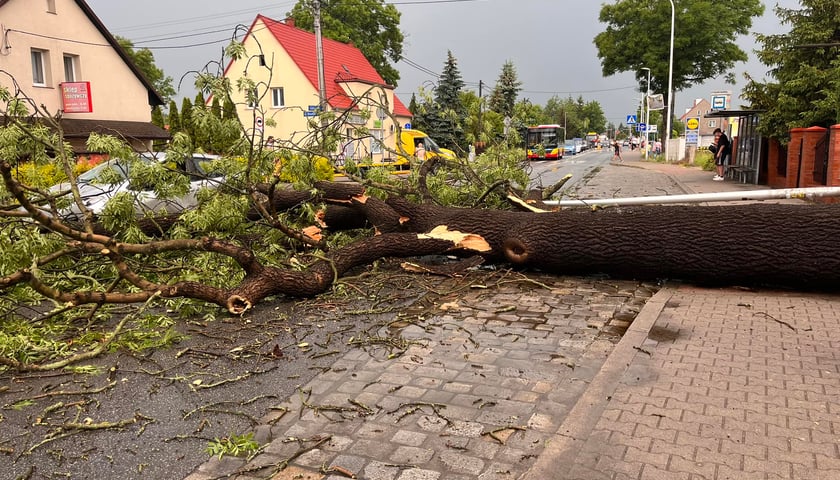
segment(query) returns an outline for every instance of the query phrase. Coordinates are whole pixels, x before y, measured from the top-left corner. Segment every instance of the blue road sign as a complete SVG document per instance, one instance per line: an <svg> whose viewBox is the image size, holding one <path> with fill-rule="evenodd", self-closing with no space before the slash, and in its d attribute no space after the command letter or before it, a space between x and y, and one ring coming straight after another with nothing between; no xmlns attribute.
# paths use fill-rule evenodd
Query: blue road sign
<svg viewBox="0 0 840 480"><path fill-rule="evenodd" d="M404 129L410 129L412 128L412 124L410 123L406 123L404 127Z"/></svg>
<svg viewBox="0 0 840 480"><path fill-rule="evenodd" d="M629 125L632 125L637 123L636 115L627 115L626 121L625 123Z"/></svg>
<svg viewBox="0 0 840 480"><path fill-rule="evenodd" d="M643 132L647 131L646 130L647 125L644 123L638 123L637 126L638 131Z"/></svg>
<svg viewBox="0 0 840 480"><path fill-rule="evenodd" d="M315 117L316 115L316 111L312 110L314 111L304 111L303 113L304 117Z"/></svg>

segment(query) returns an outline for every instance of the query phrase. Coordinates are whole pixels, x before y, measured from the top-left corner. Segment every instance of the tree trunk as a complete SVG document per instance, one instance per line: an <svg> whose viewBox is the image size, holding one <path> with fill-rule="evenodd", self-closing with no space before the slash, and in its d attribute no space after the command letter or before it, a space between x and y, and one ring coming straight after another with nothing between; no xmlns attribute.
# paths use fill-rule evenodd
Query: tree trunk
<svg viewBox="0 0 840 480"><path fill-rule="evenodd" d="M400 199L392 199L387 203L409 220L402 225L410 229L423 230L438 225L446 225L449 229L481 235L493 249L485 256L492 259L504 258L515 264L563 274L585 274L604 273L621 277L644 279L683 279L707 284L772 285L799 288L835 289L840 284L840 207L833 205L796 205L762 204L715 206L655 206L598 210L578 209L539 214L446 208L426 205L414 205Z"/></svg>

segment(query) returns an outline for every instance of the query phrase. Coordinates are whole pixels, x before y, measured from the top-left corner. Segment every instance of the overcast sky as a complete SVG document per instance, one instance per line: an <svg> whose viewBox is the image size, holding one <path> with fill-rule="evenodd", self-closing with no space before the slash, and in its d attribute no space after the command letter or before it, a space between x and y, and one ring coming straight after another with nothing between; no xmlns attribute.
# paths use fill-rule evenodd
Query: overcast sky
<svg viewBox="0 0 840 480"><path fill-rule="evenodd" d="M402 76L396 91L406 104L421 85L429 85L437 79L425 71L441 72L448 49L454 53L467 88L477 90L478 81L493 85L505 60L512 60L523 84L521 96L541 105L554 94L597 101L601 104L609 121L619 123L633 112L640 96L634 75L628 72L604 78L593 39L605 26L597 20L602 1L586 0L393 0L402 13L401 28L405 36L403 56L411 63L401 61L396 65ZM131 0L86 0L112 33L131 39L136 45L152 49L158 65L177 83L186 72L203 69L206 63L218 59L236 24L250 25L257 13L281 20L296 2L292 0ZM738 96L743 84L743 71L762 79L766 71L752 52L755 46L752 36L741 38L741 47L750 54L751 61L736 66L737 85L727 85L721 77L676 94L677 113L691 106L694 98L709 98L711 90L733 90L733 107L741 106ZM789 8L799 8L799 0L774 0L765 2L765 15L754 22L751 31L766 34L787 32L788 27L780 24L773 11L776 4ZM194 96L192 82L188 77L181 89L181 95Z"/></svg>

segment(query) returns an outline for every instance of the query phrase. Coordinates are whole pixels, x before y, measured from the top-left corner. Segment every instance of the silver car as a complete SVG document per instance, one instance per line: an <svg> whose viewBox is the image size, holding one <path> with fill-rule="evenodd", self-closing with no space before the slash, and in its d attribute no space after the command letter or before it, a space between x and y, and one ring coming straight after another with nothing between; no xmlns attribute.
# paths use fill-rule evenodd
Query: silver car
<svg viewBox="0 0 840 480"><path fill-rule="evenodd" d="M172 160L162 153L157 153L152 155L142 155L138 160L130 161L119 159L109 160L78 176L77 183L83 204L96 215L101 214L109 201L121 193L131 195L136 214L140 217L163 213L177 213L195 207L198 203L196 195L202 188L218 188L224 181L223 175L219 173L212 173L205 167L219 156L196 153L189 157ZM145 183L137 177L139 172L131 172L132 168L136 169L150 167L156 162L170 174L187 176L189 184L186 193L171 195L163 189L153 187L151 182ZM83 216L80 208L75 202L64 200L59 212L60 217L68 221L80 221ZM49 192L69 199L70 185L65 182L52 187Z"/></svg>

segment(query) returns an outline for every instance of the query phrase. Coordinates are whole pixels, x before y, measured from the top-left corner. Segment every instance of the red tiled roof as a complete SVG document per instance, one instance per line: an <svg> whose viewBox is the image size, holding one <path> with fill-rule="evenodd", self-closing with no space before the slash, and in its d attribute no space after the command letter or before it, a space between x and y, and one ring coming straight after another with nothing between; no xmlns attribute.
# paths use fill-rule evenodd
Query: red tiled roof
<svg viewBox="0 0 840 480"><path fill-rule="evenodd" d="M385 84L383 79L359 50L351 45L329 39L323 37L324 65L324 73L326 84L326 94L328 102L334 109L351 109L353 105L352 99L346 95L341 87L340 82L353 81L394 88ZM299 29L259 14L252 27L259 21L263 22L272 34L308 79L317 92L318 86L318 79L315 44L315 35L311 32ZM394 93L393 114L399 116L412 116L410 112Z"/></svg>

